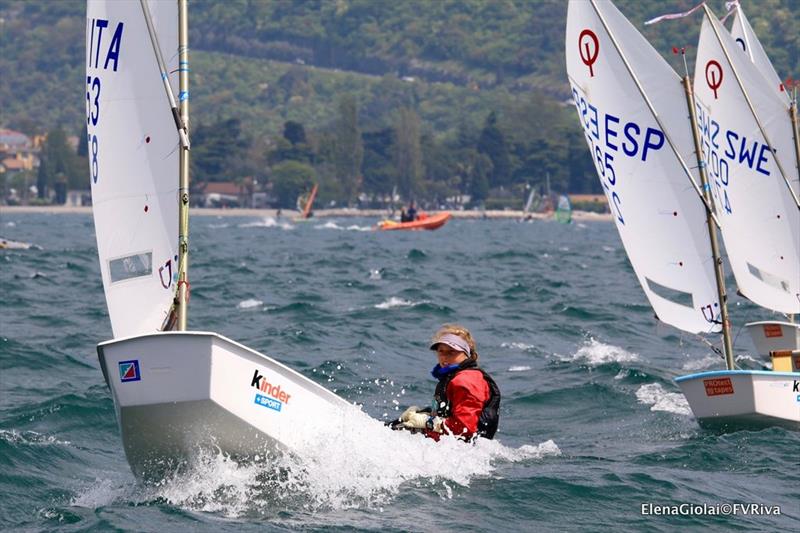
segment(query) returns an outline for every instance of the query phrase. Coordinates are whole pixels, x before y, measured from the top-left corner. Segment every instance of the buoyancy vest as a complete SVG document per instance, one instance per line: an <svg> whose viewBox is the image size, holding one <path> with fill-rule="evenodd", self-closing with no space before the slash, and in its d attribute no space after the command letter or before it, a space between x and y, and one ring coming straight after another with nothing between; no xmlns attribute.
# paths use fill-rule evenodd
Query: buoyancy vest
<svg viewBox="0 0 800 533"><path fill-rule="evenodd" d="M497 431L499 422L499 409L501 398L500 390L493 378L472 359L469 359L460 364L458 368L442 377L437 384L434 395L434 414L445 419L451 415L451 406L446 394L447 387L457 374L465 370L477 370L481 373L489 388L490 394L489 398L485 403L479 417L476 434L482 438L492 439Z"/></svg>

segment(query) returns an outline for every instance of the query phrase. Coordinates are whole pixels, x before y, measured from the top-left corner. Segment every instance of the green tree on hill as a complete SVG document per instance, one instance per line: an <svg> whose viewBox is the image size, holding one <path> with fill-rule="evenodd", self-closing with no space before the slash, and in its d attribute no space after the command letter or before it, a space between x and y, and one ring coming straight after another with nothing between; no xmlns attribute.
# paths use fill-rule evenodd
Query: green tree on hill
<svg viewBox="0 0 800 533"><path fill-rule="evenodd" d="M492 168L490 178L490 187L500 187L510 185L511 165L509 149L504 136L497 123L497 114L493 111L488 115L479 139L477 148L479 152L487 155L492 163Z"/></svg>
<svg viewBox="0 0 800 533"><path fill-rule="evenodd" d="M37 175L38 198L46 200L50 188L57 187L58 199L63 204L67 187L83 189L88 188L88 168L83 165L84 161L76 156L68 142L66 134L62 128L58 127L48 133L40 154L40 164Z"/></svg>
<svg viewBox="0 0 800 533"><path fill-rule="evenodd" d="M355 97L349 94L340 98L338 105L339 115L334 125L334 140L333 163L337 178L341 186L343 196L348 205L353 205L360 191L361 181L361 170L364 152L364 147L359 124L357 103Z"/></svg>
<svg viewBox="0 0 800 533"><path fill-rule="evenodd" d="M412 108L401 108L394 128L395 142L393 156L398 178L398 189L402 197L406 199L414 199L421 189L421 179L423 171L422 152L420 142L420 117Z"/></svg>
<svg viewBox="0 0 800 533"><path fill-rule="evenodd" d="M363 186L366 193L372 195L386 195L390 193L397 182L397 170L393 163L392 154L394 143L394 132L390 127L375 131L362 133L364 145L363 174Z"/></svg>
<svg viewBox="0 0 800 533"><path fill-rule="evenodd" d="M246 159L244 155L248 145L242 135L241 122L238 118L228 118L208 124L201 124L191 133L192 147L192 179L202 182L212 182L231 181L245 173L242 169L242 162Z"/></svg>
<svg viewBox="0 0 800 533"><path fill-rule="evenodd" d="M294 209L298 196L303 192L309 189L317 179L317 176L314 168L307 164L296 161L285 161L273 166L270 179L273 185L273 192L277 199L278 207L284 209Z"/></svg>

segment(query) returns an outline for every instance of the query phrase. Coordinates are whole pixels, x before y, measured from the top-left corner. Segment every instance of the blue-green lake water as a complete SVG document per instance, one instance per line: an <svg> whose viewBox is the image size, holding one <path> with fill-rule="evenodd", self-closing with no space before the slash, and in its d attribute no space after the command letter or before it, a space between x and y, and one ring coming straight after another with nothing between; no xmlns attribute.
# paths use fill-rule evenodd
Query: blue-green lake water
<svg viewBox="0 0 800 533"><path fill-rule="evenodd" d="M470 445L398 438L393 432L364 433L357 426L300 466L295 476L272 475L269 466L239 465L223 457L205 456L190 470L153 486L137 483L125 460L112 402L97 361L95 344L111 338L90 215L0 214L0 236L37 245L32 250L0 250L0 529L27 531L250 531L279 530L482 531L625 530L670 531L685 527L725 530L800 531L800 434L782 428L713 432L699 428L672 378L694 371L721 368L721 360L694 336L657 324L629 265L615 228L608 222L559 223L456 219L435 232L374 232L374 218L321 219L299 224L257 218L196 216L192 220L190 329L215 331L273 357L341 395L377 419L395 418L405 405L427 405L435 384L429 373L435 361L426 343L439 324L456 321L472 329L483 363L504 392L497 440ZM781 515L673 516L642 515L642 504L657 505L751 503L780 507ZM761 367L742 323L767 316L733 295L731 305L739 364L746 369Z"/></svg>

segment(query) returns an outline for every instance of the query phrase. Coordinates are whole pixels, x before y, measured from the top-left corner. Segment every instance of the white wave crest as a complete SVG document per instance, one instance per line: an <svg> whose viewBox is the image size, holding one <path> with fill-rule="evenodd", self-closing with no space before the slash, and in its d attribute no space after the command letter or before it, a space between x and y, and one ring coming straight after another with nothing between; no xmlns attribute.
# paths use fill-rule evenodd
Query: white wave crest
<svg viewBox="0 0 800 533"><path fill-rule="evenodd" d="M71 441L62 441L51 435L46 435L31 430L20 432L13 429L10 430L0 429L0 440L13 444L32 445L52 445L71 446Z"/></svg>
<svg viewBox="0 0 800 533"><path fill-rule="evenodd" d="M101 472L94 482L86 486L79 487L75 490L76 494L69 505L91 509L96 509L124 501L134 495L136 487L131 474L124 477L120 472Z"/></svg>
<svg viewBox="0 0 800 533"><path fill-rule="evenodd" d="M514 342L508 343L509 342L504 342L500 344L502 348L507 348L515 350L528 351L532 351L536 349L535 345L522 343L518 342Z"/></svg>
<svg viewBox="0 0 800 533"><path fill-rule="evenodd" d="M382 273L383 269L372 269L371 271L370 269L369 279L372 280L381 280L382 278Z"/></svg>
<svg viewBox="0 0 800 533"><path fill-rule="evenodd" d="M584 345L578 349L576 353L570 356L560 358L565 361L584 361L592 366L596 366L609 363L626 363L640 360L637 354L629 352L620 347L605 344L591 337Z"/></svg>
<svg viewBox="0 0 800 533"><path fill-rule="evenodd" d="M277 228L285 230L292 230L296 227L291 223L284 220L279 220L272 217L266 217L259 221L243 223L236 226L240 228L255 228L259 227L272 228Z"/></svg>
<svg viewBox="0 0 800 533"><path fill-rule="evenodd" d="M508 372L523 372L531 370L531 366L512 366L508 368Z"/></svg>
<svg viewBox="0 0 800 533"><path fill-rule="evenodd" d="M407 307L412 307L426 303L428 301L423 301L415 302L396 297L390 297L389 299L381 303L375 305L374 307L378 309L387 309Z"/></svg>
<svg viewBox="0 0 800 533"><path fill-rule="evenodd" d="M636 392L638 402L647 405L651 405L650 411L664 411L687 416L691 415L691 409L687 401L683 395L679 393L669 392L665 391L661 384L655 383L642 385Z"/></svg>
<svg viewBox="0 0 800 533"><path fill-rule="evenodd" d="M735 357L735 362L747 362L758 366L762 366L767 362L759 357L755 358L749 354L741 354Z"/></svg>
<svg viewBox="0 0 800 533"><path fill-rule="evenodd" d="M238 309L249 309L263 305L263 301L255 299L247 299L238 303L237 306Z"/></svg>
<svg viewBox="0 0 800 533"><path fill-rule="evenodd" d="M720 364L720 356L709 354L699 359L691 359L682 365L682 370L692 372L718 367Z"/></svg>
<svg viewBox="0 0 800 533"><path fill-rule="evenodd" d="M342 231L358 231L362 232L371 231L375 228L371 226L361 226L355 225L341 226L336 223L337 222L331 221L326 222L326 223L315 226L316 229L330 229Z"/></svg>

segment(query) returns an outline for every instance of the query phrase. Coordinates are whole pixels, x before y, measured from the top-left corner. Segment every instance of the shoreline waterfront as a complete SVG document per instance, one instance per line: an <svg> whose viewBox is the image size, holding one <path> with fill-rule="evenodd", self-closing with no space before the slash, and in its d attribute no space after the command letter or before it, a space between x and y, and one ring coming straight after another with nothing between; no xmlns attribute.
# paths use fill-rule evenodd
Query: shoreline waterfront
<svg viewBox="0 0 800 533"><path fill-rule="evenodd" d="M462 211L454 210L450 212L454 218L477 219L521 219L527 216L533 219L542 220L548 219L550 215L538 213L530 213L525 216L521 210L494 210L480 211L476 210ZM91 206L1 206L0 211L0 216L18 213L67 214L91 214ZM201 216L232 216L255 217L268 217L277 218L277 209L260 209L238 208L229 209L219 208L191 208L191 214ZM349 217L366 217L387 218L387 211L379 209L366 209L340 208L314 210L314 218ZM580 211L572 211L572 219L582 221L612 221L611 214ZM283 210L281 217L291 220L299 218L299 212Z"/></svg>

